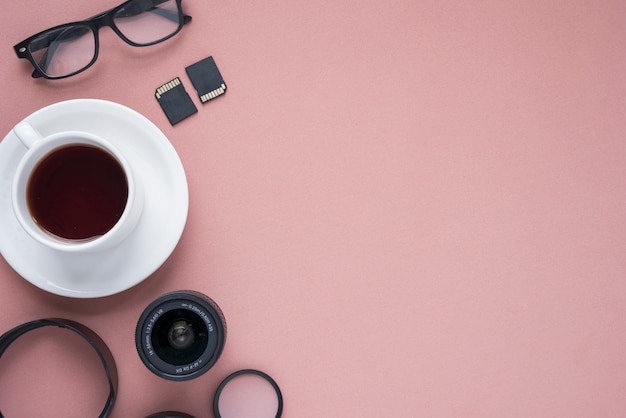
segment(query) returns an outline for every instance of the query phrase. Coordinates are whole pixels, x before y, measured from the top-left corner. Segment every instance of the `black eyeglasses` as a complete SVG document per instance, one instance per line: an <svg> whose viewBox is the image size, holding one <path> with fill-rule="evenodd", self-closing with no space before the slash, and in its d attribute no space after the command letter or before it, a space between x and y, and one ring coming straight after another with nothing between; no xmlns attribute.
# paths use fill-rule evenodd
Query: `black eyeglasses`
<svg viewBox="0 0 626 418"><path fill-rule="evenodd" d="M75 22L57 26L34 35L14 46L18 58L28 59L35 68L32 74L33 78L61 79L82 72L91 66L97 59L99 47L98 33L100 28L108 25L123 40L130 45L139 47L153 45L169 39L180 31L184 25L191 21L191 16L185 15L182 10L181 0L128 0L121 5L81 22Z"/></svg>

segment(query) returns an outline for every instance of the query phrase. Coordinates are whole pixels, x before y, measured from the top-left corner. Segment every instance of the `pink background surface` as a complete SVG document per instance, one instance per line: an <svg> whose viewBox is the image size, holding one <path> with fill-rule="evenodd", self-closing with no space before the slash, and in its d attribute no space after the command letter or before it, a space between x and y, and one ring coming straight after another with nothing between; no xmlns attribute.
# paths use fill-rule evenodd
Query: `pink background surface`
<svg viewBox="0 0 626 418"><path fill-rule="evenodd" d="M112 417L141 417L160 410L175 409L208 418L213 390L231 371L251 367L271 373L283 389L286 417L617 417L626 416L626 141L626 3L622 1L474 1L378 1L212 2L185 0L183 6L194 19L174 40L146 49L129 48L108 29L101 31L100 60L87 72L62 82L34 81L27 61L16 59L12 45L52 25L84 18L118 4L111 0L37 2L31 0L7 2L0 17L0 139L19 121L41 107L67 99L100 97L138 110L163 130L180 155L189 181L190 205L187 225L176 251L152 277L124 293L96 300L75 300L47 294L22 279L0 259L0 331L36 318L60 316L83 322L101 335L116 357L120 376L119 393ZM76 337L59 341L60 330L43 330L21 340L0 360L0 406L7 417L90 417L99 413L105 395L104 376L89 374L97 360ZM215 298L227 317L229 332L224 354L215 367L197 380L177 384L154 377L141 363L134 348L134 327L143 308L164 292L190 288ZM155 87L179 75L200 112L171 128L153 95ZM212 54L229 88L226 95L202 107L183 67Z"/></svg>

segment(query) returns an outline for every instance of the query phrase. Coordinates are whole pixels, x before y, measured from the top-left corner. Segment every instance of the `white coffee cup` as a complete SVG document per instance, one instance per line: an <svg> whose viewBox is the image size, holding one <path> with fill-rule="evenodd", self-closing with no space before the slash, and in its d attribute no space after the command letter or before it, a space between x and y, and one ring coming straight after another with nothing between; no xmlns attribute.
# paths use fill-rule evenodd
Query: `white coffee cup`
<svg viewBox="0 0 626 418"><path fill-rule="evenodd" d="M54 250L77 253L90 253L109 249L121 243L134 229L140 217L143 207L143 192L128 162L120 151L104 139L89 133L78 131L63 131L44 137L26 122L21 122L12 131L27 149L17 166L12 185L12 201L15 214L20 225L33 239ZM122 190L124 178L127 189ZM117 194L111 192L117 190Z"/></svg>

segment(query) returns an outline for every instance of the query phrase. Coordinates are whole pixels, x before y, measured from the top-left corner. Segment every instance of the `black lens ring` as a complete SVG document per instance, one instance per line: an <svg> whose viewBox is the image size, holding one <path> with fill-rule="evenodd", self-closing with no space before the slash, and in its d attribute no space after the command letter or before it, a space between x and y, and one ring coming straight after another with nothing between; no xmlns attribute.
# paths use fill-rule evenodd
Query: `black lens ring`
<svg viewBox="0 0 626 418"><path fill-rule="evenodd" d="M164 411L166 412L161 412L149 415L145 418L195 418L194 416L180 412L170 411Z"/></svg>
<svg viewBox="0 0 626 418"><path fill-rule="evenodd" d="M0 358L11 344L18 338L24 334L35 329L47 326L55 326L73 331L87 341L96 352L104 368L109 386L109 394L104 408L98 418L106 418L110 413L114 405L118 386L118 379L117 368L112 354L107 346L101 338L92 330L84 325L71 320L56 318L47 318L33 321L19 325L0 336ZM4 417L0 411L0 418Z"/></svg>
<svg viewBox="0 0 626 418"><path fill-rule="evenodd" d="M223 350L226 338L226 322L222 312L218 305L206 295L193 291L176 291L161 296L151 303L142 313L137 324L135 339L138 354L145 366L156 375L168 380L181 381L193 379L205 373L216 363ZM185 310L199 317L207 327L208 335L208 342L206 347L198 357L188 364L178 365L171 364L160 358L152 344L152 335L156 322L166 313L176 309Z"/></svg>
<svg viewBox="0 0 626 418"><path fill-rule="evenodd" d="M264 372L254 369L242 369L231 374L222 381L215 393L213 404L213 409L215 418L222 418L219 409L219 400L223 390L230 381L242 375L249 374L255 375L261 377L271 384L275 391L278 401L278 406L276 416L276 418L281 418L283 407L283 400L282 393L278 385L274 380L274 379Z"/></svg>

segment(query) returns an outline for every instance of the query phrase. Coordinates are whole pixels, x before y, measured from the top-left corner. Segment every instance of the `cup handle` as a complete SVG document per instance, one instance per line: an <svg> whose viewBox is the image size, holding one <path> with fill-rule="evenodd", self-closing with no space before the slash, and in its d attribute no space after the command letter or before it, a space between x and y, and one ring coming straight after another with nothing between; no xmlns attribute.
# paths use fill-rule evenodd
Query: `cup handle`
<svg viewBox="0 0 626 418"><path fill-rule="evenodd" d="M27 122L21 122L13 128L13 132L26 148L31 148L35 143L44 137L37 131Z"/></svg>

